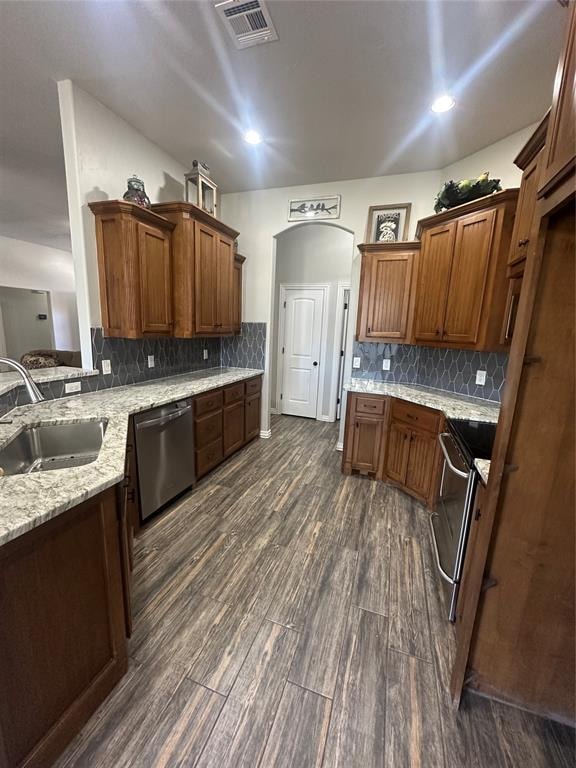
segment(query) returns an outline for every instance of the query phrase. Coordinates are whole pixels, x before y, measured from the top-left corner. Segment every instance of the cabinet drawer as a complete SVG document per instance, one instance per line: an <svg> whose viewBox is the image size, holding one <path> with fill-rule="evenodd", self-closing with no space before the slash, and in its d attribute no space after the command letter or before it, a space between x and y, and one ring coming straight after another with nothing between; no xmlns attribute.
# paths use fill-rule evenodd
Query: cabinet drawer
<svg viewBox="0 0 576 768"><path fill-rule="evenodd" d="M194 398L194 405L195 415L199 416L205 413L216 410L221 409L223 404L223 395L222 388Z"/></svg>
<svg viewBox="0 0 576 768"><path fill-rule="evenodd" d="M244 398L245 382L240 382L224 388L224 403L227 405L238 401Z"/></svg>
<svg viewBox="0 0 576 768"><path fill-rule="evenodd" d="M246 382L246 397L260 392L261 390L262 380L261 376L250 380Z"/></svg>
<svg viewBox="0 0 576 768"><path fill-rule="evenodd" d="M218 411L201 416L195 420L195 447L197 450L207 446L218 438L222 436L222 411Z"/></svg>
<svg viewBox="0 0 576 768"><path fill-rule="evenodd" d="M424 407L398 399L394 399L392 405L392 418L427 431L438 433L442 417L442 414L428 409Z"/></svg>
<svg viewBox="0 0 576 768"><path fill-rule="evenodd" d="M386 400L385 397L371 397L357 396L355 408L356 413L362 413L376 415L383 415L385 411Z"/></svg>
<svg viewBox="0 0 576 768"><path fill-rule="evenodd" d="M214 442L199 450L196 450L196 476L199 478L218 465L223 459L223 442L221 437Z"/></svg>

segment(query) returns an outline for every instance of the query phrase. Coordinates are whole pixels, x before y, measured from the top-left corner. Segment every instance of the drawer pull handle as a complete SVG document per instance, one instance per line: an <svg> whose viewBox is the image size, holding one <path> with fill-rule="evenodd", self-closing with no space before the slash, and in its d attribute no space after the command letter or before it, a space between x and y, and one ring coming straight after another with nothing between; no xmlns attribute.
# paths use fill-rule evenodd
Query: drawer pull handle
<svg viewBox="0 0 576 768"><path fill-rule="evenodd" d="M412 414L408 413L406 415L409 419L417 421L418 419L418 417Z"/></svg>

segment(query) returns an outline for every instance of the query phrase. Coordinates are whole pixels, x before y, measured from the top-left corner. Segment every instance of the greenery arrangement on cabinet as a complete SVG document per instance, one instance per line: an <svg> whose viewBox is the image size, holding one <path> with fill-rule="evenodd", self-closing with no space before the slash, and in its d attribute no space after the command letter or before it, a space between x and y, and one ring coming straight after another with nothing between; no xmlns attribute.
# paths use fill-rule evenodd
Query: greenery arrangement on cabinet
<svg viewBox="0 0 576 768"><path fill-rule="evenodd" d="M449 209L494 193L502 190L500 179L489 179L489 172L484 172L476 179L465 179L458 181L450 180L446 182L438 194L435 202L434 211L437 213L445 209Z"/></svg>

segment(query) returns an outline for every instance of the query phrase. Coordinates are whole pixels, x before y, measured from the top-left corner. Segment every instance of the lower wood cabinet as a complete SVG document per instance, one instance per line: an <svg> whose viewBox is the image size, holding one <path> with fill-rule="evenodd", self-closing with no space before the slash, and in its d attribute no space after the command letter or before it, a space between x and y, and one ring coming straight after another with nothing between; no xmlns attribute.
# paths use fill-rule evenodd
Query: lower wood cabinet
<svg viewBox="0 0 576 768"><path fill-rule="evenodd" d="M194 410L194 433L196 478L200 479L224 460L260 434L261 375L250 379L219 388L193 398Z"/></svg>
<svg viewBox="0 0 576 768"><path fill-rule="evenodd" d="M345 474L355 472L394 482L412 495L430 506L435 503L440 465L440 453L437 436L443 425L443 413L399 399L375 395L362 395L351 393L348 397L348 403L342 469Z"/></svg>
<svg viewBox="0 0 576 768"><path fill-rule="evenodd" d="M119 529L119 513L115 488L111 488L0 547L0 691L0 765L8 767L44 768L50 766L127 671L127 647L124 612Z"/></svg>

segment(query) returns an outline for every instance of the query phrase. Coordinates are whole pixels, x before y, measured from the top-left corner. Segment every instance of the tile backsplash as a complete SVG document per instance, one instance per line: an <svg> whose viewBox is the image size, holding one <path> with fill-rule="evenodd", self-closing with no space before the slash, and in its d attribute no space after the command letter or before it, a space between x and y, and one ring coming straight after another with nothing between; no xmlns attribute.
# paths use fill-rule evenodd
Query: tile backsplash
<svg viewBox="0 0 576 768"><path fill-rule="evenodd" d="M352 377L422 385L497 402L500 402L505 379L508 357L507 353L484 352L405 345L368 342L354 342L353 355L361 359L360 369L352 369ZM486 371L486 382L484 386L475 385L476 370ZM386 371L382 369L383 362L386 358L390 360L390 370Z"/></svg>
<svg viewBox="0 0 576 768"><path fill-rule="evenodd" d="M266 323L242 323L241 334L233 337L186 339L163 337L133 340L104 337L101 328L91 328L93 366L101 373L89 377L50 382L38 386L47 399L63 398L65 384L74 381L81 382L81 392L88 392L216 367L240 367L265 369L265 357ZM16 406L30 403L24 387L20 386L0 397L0 417ZM111 374L102 374L102 360L110 360ZM154 367L148 368L148 355L154 355ZM208 358L204 360L203 350L208 350Z"/></svg>

